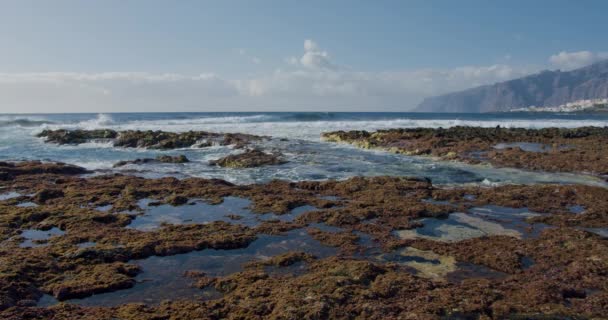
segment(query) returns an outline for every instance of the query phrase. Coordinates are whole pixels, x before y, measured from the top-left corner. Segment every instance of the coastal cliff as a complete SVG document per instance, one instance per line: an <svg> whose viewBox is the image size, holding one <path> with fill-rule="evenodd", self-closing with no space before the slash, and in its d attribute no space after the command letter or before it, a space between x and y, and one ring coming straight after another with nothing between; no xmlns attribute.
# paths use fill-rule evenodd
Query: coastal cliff
<svg viewBox="0 0 608 320"><path fill-rule="evenodd" d="M533 106L557 106L580 100L608 98L608 59L600 62L575 70L563 72L559 70L555 71L545 71L521 78L499 83L477 87L466 90L428 98L418 105L415 111L426 112L470 113L491 112L500 112Z"/></svg>

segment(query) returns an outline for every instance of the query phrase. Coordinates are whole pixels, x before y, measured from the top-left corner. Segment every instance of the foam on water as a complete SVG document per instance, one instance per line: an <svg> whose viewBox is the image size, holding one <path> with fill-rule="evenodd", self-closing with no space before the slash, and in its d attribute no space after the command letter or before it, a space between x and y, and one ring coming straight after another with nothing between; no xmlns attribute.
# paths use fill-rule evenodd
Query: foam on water
<svg viewBox="0 0 608 320"><path fill-rule="evenodd" d="M93 118L75 122L71 121L51 124L45 123L43 127L51 129L65 128L70 129L88 129L111 128L119 130L157 130L161 128L166 131L182 132L192 130L201 130L221 132L239 132L295 139L318 140L322 132L338 130L373 130L393 128L404 128L427 127L431 128L461 126L538 128L551 127L564 127L571 128L585 126L608 126L608 120L594 118L584 119L565 119L556 117L552 119L519 119L515 117L503 119L487 118L477 119L472 115L468 115L466 119L451 118L439 118L425 119L415 114L387 114L383 116L368 116L356 114L288 114L273 113L261 114L215 114L211 113L202 115L174 114L174 116L160 119L138 119L134 117L124 120L116 120L115 116L107 114L99 114Z"/></svg>
<svg viewBox="0 0 608 320"><path fill-rule="evenodd" d="M604 181L586 176L548 173L531 173L521 170L492 168L485 166L475 166L393 154L376 150L361 150L349 145L320 142L320 133L335 130L371 130L391 128L432 127L450 127L455 125L518 127L536 128L549 127L608 126L608 116L503 114L497 115L470 115L391 113L159 113L142 113L138 114L68 114L46 115L10 115L0 116L0 121L27 120L30 124L39 121L39 125L0 127L0 160L39 160L60 161L81 166L91 170L100 170L133 174L149 177L159 177L163 176L217 178L240 184L264 182L272 179L305 180L344 179L354 176L373 176L384 175L429 177L437 184L476 184L492 186L508 183L580 183L607 186ZM260 143L258 147L283 153L289 162L283 165L259 168L229 169L208 165L208 161L239 152L225 145L199 149L190 148L166 151L131 148L114 148L111 142L95 142L72 146L60 146L46 143L35 135L44 129L61 129L72 129L161 130L179 132L191 130L199 130L219 132L238 132L272 136L272 140ZM172 155L183 154L192 161L184 165L158 164L129 165L119 168L112 168L113 164L122 160L133 160L137 158L153 158L163 154Z"/></svg>

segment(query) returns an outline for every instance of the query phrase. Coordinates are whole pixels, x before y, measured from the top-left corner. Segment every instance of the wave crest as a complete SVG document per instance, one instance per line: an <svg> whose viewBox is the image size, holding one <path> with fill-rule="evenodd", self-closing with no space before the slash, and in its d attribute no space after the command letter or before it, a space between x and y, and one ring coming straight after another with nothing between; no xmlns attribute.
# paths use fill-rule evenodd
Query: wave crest
<svg viewBox="0 0 608 320"><path fill-rule="evenodd" d="M110 126L115 124L116 123L110 114L99 113L95 119L86 120L79 123L78 126L81 126L85 128L97 128Z"/></svg>
<svg viewBox="0 0 608 320"><path fill-rule="evenodd" d="M19 119L7 120L0 120L0 127L10 127L14 126L25 127L37 127L46 124L52 124L55 122L44 120L35 120L24 118L17 118Z"/></svg>

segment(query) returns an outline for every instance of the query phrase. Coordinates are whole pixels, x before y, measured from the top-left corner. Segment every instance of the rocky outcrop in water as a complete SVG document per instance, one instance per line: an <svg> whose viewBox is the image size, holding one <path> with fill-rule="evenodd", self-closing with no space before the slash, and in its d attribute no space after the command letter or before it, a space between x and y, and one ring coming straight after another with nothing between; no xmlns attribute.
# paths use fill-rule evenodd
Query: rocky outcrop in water
<svg viewBox="0 0 608 320"><path fill-rule="evenodd" d="M109 129L87 130L67 130L63 129L55 130L50 130L46 129L39 133L36 137L44 137L46 142L61 144L80 144L90 142L96 140L104 140L106 141L114 139L118 137L118 132Z"/></svg>
<svg viewBox="0 0 608 320"><path fill-rule="evenodd" d="M416 111L425 112L453 112L468 113L508 111L512 109L523 108L533 106L556 106L563 105L569 102L592 99L608 98L608 59L592 65L571 71L564 72L560 71L544 71L540 73L517 79L490 85L483 86L439 96L427 98L417 106Z"/></svg>
<svg viewBox="0 0 608 320"><path fill-rule="evenodd" d="M113 166L115 168L120 167L131 164L139 165L143 164L160 163L166 163L181 164L190 162L188 158L184 155L173 156L165 155L161 155L154 158L140 158L133 160L128 160L116 162Z"/></svg>
<svg viewBox="0 0 608 320"><path fill-rule="evenodd" d="M278 165L286 163L288 161L283 160L281 154L274 154L266 153L260 150L256 149L252 149L246 151L246 152L234 155L229 155L225 157L215 160L209 162L210 165L217 165L222 167L235 168L247 168L264 166L269 165Z"/></svg>
<svg viewBox="0 0 608 320"><path fill-rule="evenodd" d="M48 174L54 174L75 175L87 173L88 171L82 167L61 163L49 163L37 161L33 161L29 162L0 162L0 180L11 180L21 175Z"/></svg>
<svg viewBox="0 0 608 320"><path fill-rule="evenodd" d="M604 146L608 144L608 127L583 127L571 129L561 128L528 129L518 128L487 128L458 126L446 129L440 128L423 128L379 130L375 132L359 131L340 131L323 133L322 138L327 141L348 143L363 148L377 148L408 155L440 157L445 160L456 160L472 163L488 163L497 166L556 172L583 172L608 177L608 150Z"/></svg>
<svg viewBox="0 0 608 320"><path fill-rule="evenodd" d="M202 131L191 131L178 133L161 131L142 131L138 130L116 131L108 129L88 130L69 130L62 129L58 130L45 130L36 135L45 139L45 142L60 144L80 144L88 142L111 142L116 147L135 148L158 149L162 150L194 147L197 148L209 147L215 144L220 145L232 145L236 148L243 148L252 142L261 140L263 137L253 135L237 133L217 133Z"/></svg>

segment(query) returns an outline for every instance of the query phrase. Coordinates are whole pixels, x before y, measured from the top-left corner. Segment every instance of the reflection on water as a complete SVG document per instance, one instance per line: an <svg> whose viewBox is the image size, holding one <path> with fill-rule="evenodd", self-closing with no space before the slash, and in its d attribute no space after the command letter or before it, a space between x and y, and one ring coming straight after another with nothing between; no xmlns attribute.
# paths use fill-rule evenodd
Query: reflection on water
<svg viewBox="0 0 608 320"><path fill-rule="evenodd" d="M0 194L0 201L6 200L14 198L21 196L22 195L16 192L7 192L9 193Z"/></svg>
<svg viewBox="0 0 608 320"><path fill-rule="evenodd" d="M222 295L211 287L200 289L193 287L195 280L184 276L186 271L200 271L210 277L221 277L242 271L245 263L253 261L262 261L287 252L300 251L322 258L336 255L339 249L323 245L308 234L304 228L290 231L283 235L261 235L245 249L221 250L210 249L171 256L155 256L129 262L141 266L142 272L135 277L137 284L131 288L67 301L71 303L92 306L112 306L132 302L155 304L168 299L214 299ZM531 226L524 219L538 214L525 209L518 209L493 206L471 208L468 213L453 213L446 219L423 219L424 226L414 230L398 231L399 235L405 237L420 237L443 241L455 241L493 234L502 234L520 238L532 236L529 230ZM458 282L470 278L502 279L506 274L479 265L457 262L453 257L408 247L388 253L382 252L370 235L355 230L360 239L358 243L365 248L354 257L380 262L397 263L419 276L441 281ZM221 205L210 205L202 202L176 207L162 205L157 207L147 206L148 200L141 203L146 212L141 221L131 226L146 230L151 227L157 228L161 222L184 223L203 223L209 221L228 219L226 214L234 214L243 217L234 222L252 225L259 223L259 216L248 210L249 200L235 197L226 197ZM264 270L274 276L299 275L306 271L306 263L299 262L287 267L265 266ZM315 223L308 225L326 232L340 232L344 229L320 223ZM315 208L307 205L293 210L289 219ZM83 242L77 246L83 248L95 246L95 242ZM40 305L55 303L49 298L41 300ZM54 228L46 233L62 231Z"/></svg>
<svg viewBox="0 0 608 320"><path fill-rule="evenodd" d="M424 226L410 230L402 230L396 231L397 235L404 239L422 238L447 242L451 242L491 235L504 235L519 238L537 237L542 230L549 227L543 224L531 224L526 221L527 218L540 215L523 208L510 208L491 205L472 208L466 213L453 213L444 219L425 218L420 220Z"/></svg>
<svg viewBox="0 0 608 320"><path fill-rule="evenodd" d="M457 270L457 264L455 259L450 256L440 255L430 251L420 250L412 247L408 247L391 253L381 254L375 257L377 260L385 262L394 262L413 269L415 274L422 277L434 279L444 279L448 274Z"/></svg>
<svg viewBox="0 0 608 320"><path fill-rule="evenodd" d="M411 268L416 275L427 278L439 281L446 281L458 283L466 279L480 278L489 279L501 279L507 276L507 274L494 270L485 266L462 262L458 262L451 256L440 255L430 251L416 249L411 247L397 250L393 252L378 255L374 258L383 262L393 262Z"/></svg>
<svg viewBox="0 0 608 320"><path fill-rule="evenodd" d="M109 293L95 295L82 299L74 299L67 302L85 305L102 305L109 306L132 302L142 302L153 304L166 299L193 298L207 299L215 298L219 295L213 289L207 288L203 290L191 287L193 280L183 276L185 271L194 270L201 271L210 276L224 276L241 271L244 263L256 260L262 260L291 251L300 251L308 253L320 258L331 256L338 252L335 248L328 247L313 239L302 229L296 229L279 236L261 235L246 248L230 250L217 250L211 249L164 257L154 256L141 260L129 261L142 267L143 272L136 277L138 283L132 288ZM286 269L270 267L265 270L276 271L280 274L297 273L298 269L305 268L301 265L295 265Z"/></svg>
<svg viewBox="0 0 608 320"><path fill-rule="evenodd" d="M578 205L573 205L568 208L570 212L576 214L580 214L584 212L586 210L584 206Z"/></svg>
<svg viewBox="0 0 608 320"><path fill-rule="evenodd" d="M46 244L44 242L55 236L60 236L66 233L58 228L54 227L48 230L40 230L32 229L24 230L21 234L21 236L26 239L19 245L24 248L45 246Z"/></svg>
<svg viewBox="0 0 608 320"><path fill-rule="evenodd" d="M176 206L168 205L150 206L151 199L145 199L139 202L139 206L145 210L145 213L136 217L127 227L145 231L155 230L165 223L170 224L201 224L210 223L216 221L222 221L254 227L263 221L276 220L291 222L296 218L306 212L317 210L314 206L306 205L294 208L288 213L279 215L271 213L261 214L257 214L248 209L251 205L251 201L245 198L233 197L225 197L222 203L218 204L209 204L203 201L192 202L186 205Z"/></svg>
<svg viewBox="0 0 608 320"><path fill-rule="evenodd" d="M447 274L447 281L454 283L459 283L465 280L478 278L498 280L506 278L508 274L498 271L492 269L485 266L470 263L466 263L458 262L456 265L456 270Z"/></svg>
<svg viewBox="0 0 608 320"><path fill-rule="evenodd" d="M519 148L524 151L529 152L544 152L552 150L552 145L538 143L522 142L515 142L513 143L500 143L496 144L493 148L501 150L511 148Z"/></svg>
<svg viewBox="0 0 608 320"><path fill-rule="evenodd" d="M47 294L43 294L40 298L37 303L37 306L41 307L45 307L53 305L59 303L59 302L54 296Z"/></svg>
<svg viewBox="0 0 608 320"><path fill-rule="evenodd" d="M554 150L561 151L565 150L569 150L574 147L570 145L553 145L537 143L523 142L514 142L512 143L500 143L496 144L493 148L499 150L511 148L518 148L523 151L540 153L541 152L548 152Z"/></svg>
<svg viewBox="0 0 608 320"><path fill-rule="evenodd" d="M35 203L31 202L25 202L17 204L17 207L35 207L39 206Z"/></svg>
<svg viewBox="0 0 608 320"><path fill-rule="evenodd" d="M81 242L83 243L79 243L77 246L82 249L83 248L91 248L97 245L96 244L95 242Z"/></svg>
<svg viewBox="0 0 608 320"><path fill-rule="evenodd" d="M95 210L103 212L107 212L112 209L113 206L110 203L109 205L101 206L96 207Z"/></svg>
<svg viewBox="0 0 608 320"><path fill-rule="evenodd" d="M598 235L604 238L608 238L608 228L582 228L587 231Z"/></svg>
<svg viewBox="0 0 608 320"><path fill-rule="evenodd" d="M299 216L307 212L317 210L317 208L313 206L307 205L297 207L293 209L288 213L279 215L271 213L267 213L262 215L259 215L259 219L268 221L269 220L278 220L282 221L291 222Z"/></svg>
<svg viewBox="0 0 608 320"><path fill-rule="evenodd" d="M250 200L236 197L225 197L221 204L212 205L201 201L197 201L188 205L174 206L166 204L157 206L149 206L149 201L140 201L140 205L145 211L144 215L137 216L127 227L139 230L148 231L159 228L163 223L174 224L199 224L210 223L216 221L222 221L247 225L248 226L254 226L260 223L258 216L246 208L250 205Z"/></svg>

